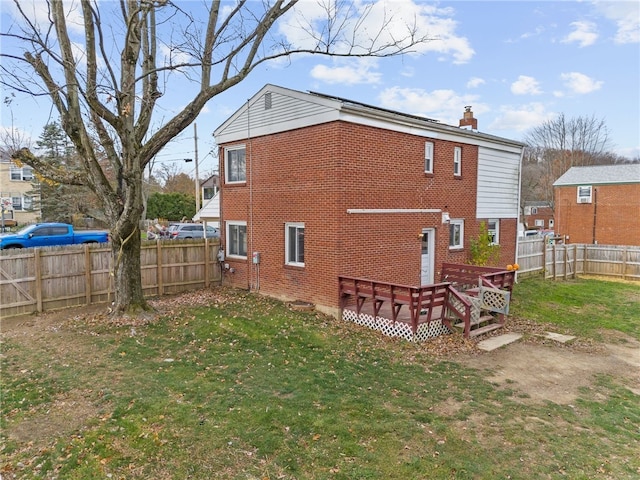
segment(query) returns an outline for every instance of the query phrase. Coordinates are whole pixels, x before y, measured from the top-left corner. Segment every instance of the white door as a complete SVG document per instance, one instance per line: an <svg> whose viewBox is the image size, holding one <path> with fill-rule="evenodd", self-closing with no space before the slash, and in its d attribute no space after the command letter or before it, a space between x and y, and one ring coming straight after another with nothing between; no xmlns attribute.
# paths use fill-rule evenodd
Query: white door
<svg viewBox="0 0 640 480"><path fill-rule="evenodd" d="M434 284L434 249L435 229L422 229L421 256L421 286Z"/></svg>

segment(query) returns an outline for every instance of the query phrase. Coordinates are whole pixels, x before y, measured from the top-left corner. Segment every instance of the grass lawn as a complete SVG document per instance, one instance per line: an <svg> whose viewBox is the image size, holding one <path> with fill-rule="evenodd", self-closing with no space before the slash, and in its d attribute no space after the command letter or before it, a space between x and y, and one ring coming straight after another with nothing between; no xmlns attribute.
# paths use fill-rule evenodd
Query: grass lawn
<svg viewBox="0 0 640 480"><path fill-rule="evenodd" d="M310 312L292 312L281 302L238 291L219 289L161 303L165 315L158 320L109 323L99 317L75 317L63 322L2 332L1 477L6 479L409 479L640 479L640 399L613 376L601 375L570 405L533 401L510 385L497 385L488 380L485 372L461 365L454 356L433 356L422 346L382 337L370 330ZM532 279L516 286L512 315L559 325L564 331L599 339L601 327L615 329L639 339L640 286L598 281L544 282Z"/></svg>
<svg viewBox="0 0 640 480"><path fill-rule="evenodd" d="M611 329L625 333L640 340L640 282L606 281L590 278L562 281L544 280L540 277L534 277L520 282L515 289L511 313L526 317L537 322L553 324L577 335L601 340L601 329Z"/></svg>

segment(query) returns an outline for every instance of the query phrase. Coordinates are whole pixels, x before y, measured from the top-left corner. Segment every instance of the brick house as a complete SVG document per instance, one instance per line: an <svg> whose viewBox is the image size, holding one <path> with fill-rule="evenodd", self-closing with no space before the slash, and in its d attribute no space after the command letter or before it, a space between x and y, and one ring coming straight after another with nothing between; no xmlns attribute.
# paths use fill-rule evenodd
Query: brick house
<svg viewBox="0 0 640 480"><path fill-rule="evenodd" d="M550 202L536 201L531 201L529 202L525 202L524 211L524 225L527 230L553 230L555 225L554 218L554 211Z"/></svg>
<svg viewBox="0 0 640 480"><path fill-rule="evenodd" d="M220 150L220 207L222 244L225 250L225 283L257 291L284 300L299 300L314 303L318 309L335 315L338 310L338 275L346 275L407 285L427 285L439 281L442 263L465 263L469 256L469 240L478 234L481 221L486 222L501 248L500 266L515 262L516 251L522 143L474 131L477 125L469 106L460 122L464 128L317 93L305 93L267 84L213 133Z"/></svg>
<svg viewBox="0 0 640 480"><path fill-rule="evenodd" d="M555 228L556 234L568 237L566 242L575 243L617 245L640 245L640 164L612 165L573 167L554 182L555 216Z"/></svg>

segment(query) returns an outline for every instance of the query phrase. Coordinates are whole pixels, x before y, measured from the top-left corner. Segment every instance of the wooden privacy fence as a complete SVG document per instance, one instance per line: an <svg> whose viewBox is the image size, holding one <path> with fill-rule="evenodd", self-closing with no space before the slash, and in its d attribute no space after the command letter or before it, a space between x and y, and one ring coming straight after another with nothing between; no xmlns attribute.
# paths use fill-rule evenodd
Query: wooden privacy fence
<svg viewBox="0 0 640 480"><path fill-rule="evenodd" d="M530 272L543 272L545 278L573 278L578 274L611 276L628 280L640 280L640 246L620 246L585 244L569 244L547 243L544 239L522 240L518 247L519 274Z"/></svg>
<svg viewBox="0 0 640 480"><path fill-rule="evenodd" d="M113 298L113 286L111 246L107 244L89 244L84 245L1 251L0 260L0 318L32 313L73 306L110 302ZM157 296L204 288L221 281L221 269L217 257L220 240L180 240L143 242L141 249L141 265L142 285L145 297Z"/></svg>

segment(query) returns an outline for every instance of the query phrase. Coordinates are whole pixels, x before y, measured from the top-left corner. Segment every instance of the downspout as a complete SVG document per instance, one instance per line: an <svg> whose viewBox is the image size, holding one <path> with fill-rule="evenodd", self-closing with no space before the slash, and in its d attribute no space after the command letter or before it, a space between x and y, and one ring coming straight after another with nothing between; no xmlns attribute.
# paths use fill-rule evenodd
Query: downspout
<svg viewBox="0 0 640 480"><path fill-rule="evenodd" d="M522 165L524 154L524 146L521 151L519 163L518 182L517 207L518 215L517 215L515 251L515 263L519 264L519 232L519 228L521 217L522 212L521 203L521 189L522 169ZM515 275L515 281L517 284L518 278L518 270L516 270Z"/></svg>
<svg viewBox="0 0 640 480"><path fill-rule="evenodd" d="M593 211L593 225L592 238L592 242L593 244L597 244L596 236L597 218L597 188L594 188L593 191L594 208Z"/></svg>
<svg viewBox="0 0 640 480"><path fill-rule="evenodd" d="M247 256L247 260L250 266L249 270L250 274L249 289L250 291L254 289L254 266L253 262L249 260L249 254L253 252L253 187L252 164L252 148L250 128L250 98L247 101L247 151L247 155L249 163L249 236Z"/></svg>

